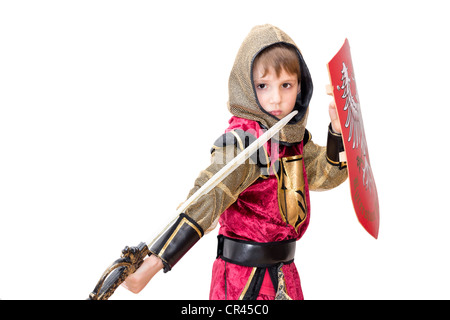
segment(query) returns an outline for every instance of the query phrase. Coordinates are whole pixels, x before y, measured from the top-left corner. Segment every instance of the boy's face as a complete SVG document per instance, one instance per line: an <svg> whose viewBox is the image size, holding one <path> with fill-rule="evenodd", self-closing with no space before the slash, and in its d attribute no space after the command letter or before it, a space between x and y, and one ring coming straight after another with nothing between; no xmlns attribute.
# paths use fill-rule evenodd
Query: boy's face
<svg viewBox="0 0 450 320"><path fill-rule="evenodd" d="M256 93L259 101L264 110L278 118L281 119L293 111L298 93L300 92L300 87L298 81L297 75L288 73L283 69L279 76L278 76L273 68L269 68L264 76L263 76L265 69L258 64L255 64L253 71L253 79Z"/></svg>

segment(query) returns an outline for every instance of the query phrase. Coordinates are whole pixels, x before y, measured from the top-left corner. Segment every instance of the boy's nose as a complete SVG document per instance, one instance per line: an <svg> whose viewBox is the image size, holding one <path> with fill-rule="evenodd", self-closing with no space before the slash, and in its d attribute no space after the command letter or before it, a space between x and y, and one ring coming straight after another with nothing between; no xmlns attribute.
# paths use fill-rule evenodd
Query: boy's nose
<svg viewBox="0 0 450 320"><path fill-rule="evenodd" d="M281 97L279 90L275 90L277 89L273 90L271 97L271 101L270 102L274 104L276 104L280 103Z"/></svg>

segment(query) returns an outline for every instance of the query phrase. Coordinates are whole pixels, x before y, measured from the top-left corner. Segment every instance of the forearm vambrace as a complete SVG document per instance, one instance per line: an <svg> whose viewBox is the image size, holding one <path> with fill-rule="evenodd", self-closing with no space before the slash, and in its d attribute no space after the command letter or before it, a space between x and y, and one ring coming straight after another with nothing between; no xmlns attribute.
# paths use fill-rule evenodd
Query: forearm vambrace
<svg viewBox="0 0 450 320"><path fill-rule="evenodd" d="M340 161L340 157L339 155L340 153L345 151L344 146L342 139L342 135L334 132L332 131L331 122L328 128L327 149L327 160L330 164L335 166L339 166L339 169L343 169L343 168L347 167L347 163L344 161Z"/></svg>
<svg viewBox="0 0 450 320"><path fill-rule="evenodd" d="M204 234L203 230L195 221L185 214L181 213L175 223L174 223L153 243L150 249L150 253L156 255L162 260L164 267L164 271L165 273L171 270L174 265L183 257Z"/></svg>

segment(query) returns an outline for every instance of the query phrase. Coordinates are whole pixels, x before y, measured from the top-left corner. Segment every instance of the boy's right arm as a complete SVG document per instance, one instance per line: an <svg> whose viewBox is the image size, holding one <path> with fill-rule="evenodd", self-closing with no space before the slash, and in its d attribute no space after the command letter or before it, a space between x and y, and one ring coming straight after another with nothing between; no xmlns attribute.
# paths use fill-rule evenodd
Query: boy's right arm
<svg viewBox="0 0 450 320"><path fill-rule="evenodd" d="M235 201L239 194L255 181L261 174L260 167L251 160L247 160L227 177L214 189L200 198L183 213L178 217L177 221L169 226L161 237L150 246L151 257L147 258L138 270L126 279L124 287L135 293L141 291L158 271L162 269L166 272L170 270L181 257L203 236L204 232L213 227L219 216ZM209 167L201 172L188 196L189 197L209 179L247 146L245 142L239 144L237 140L235 144L216 145L212 154L212 161Z"/></svg>

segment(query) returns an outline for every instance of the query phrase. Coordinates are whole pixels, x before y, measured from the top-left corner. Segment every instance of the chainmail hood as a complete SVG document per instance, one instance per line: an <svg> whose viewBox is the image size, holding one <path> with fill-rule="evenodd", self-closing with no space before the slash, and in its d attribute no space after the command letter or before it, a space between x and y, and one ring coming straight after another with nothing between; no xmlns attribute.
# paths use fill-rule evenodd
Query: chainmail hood
<svg viewBox="0 0 450 320"><path fill-rule="evenodd" d="M296 104L294 108L298 113L281 131L279 137L280 142L286 144L293 144L301 142L304 135L308 112L309 103L312 96L313 88L312 80L309 71L300 51L291 38L285 33L276 27L268 24L254 27L244 40L237 54L229 79L229 96L228 107L231 113L235 116L251 120L258 121L264 128L269 128L279 121L277 118L264 110L258 101L253 84L253 62L256 56L264 49L272 45L279 43L283 43L294 46L298 52L301 75L301 91L297 97Z"/></svg>

